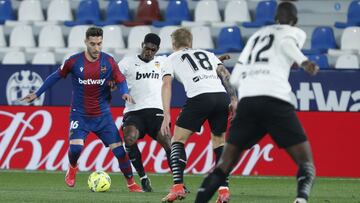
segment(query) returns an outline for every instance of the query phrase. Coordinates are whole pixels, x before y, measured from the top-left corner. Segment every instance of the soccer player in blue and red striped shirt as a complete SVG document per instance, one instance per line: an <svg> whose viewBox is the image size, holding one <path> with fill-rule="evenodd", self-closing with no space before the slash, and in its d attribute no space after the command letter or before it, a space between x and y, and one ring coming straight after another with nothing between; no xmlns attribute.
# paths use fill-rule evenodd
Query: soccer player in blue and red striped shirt
<svg viewBox="0 0 360 203"><path fill-rule="evenodd" d="M73 94L70 118L70 134L69 139L70 145L68 154L70 165L65 178L66 184L72 188L75 184L75 178L77 170L77 161L83 148L84 142L89 132L94 132L102 141L105 145L110 147L113 153L118 160L120 168L126 178L129 191L134 192L142 192L142 189L136 184L134 180L130 161L124 149L119 132L112 118L110 110L110 102L111 96L109 82L114 80L123 99L130 103L134 103L133 99L128 93L128 88L125 78L119 70L118 66L113 57L101 51L103 36L102 28L90 27L86 33L85 43L87 48L86 51L73 55L63 63L61 67L47 78L44 83L37 92L27 95L22 101L31 102L37 98L45 91L57 82L59 79L64 78L70 73L72 77L73 89Z"/></svg>

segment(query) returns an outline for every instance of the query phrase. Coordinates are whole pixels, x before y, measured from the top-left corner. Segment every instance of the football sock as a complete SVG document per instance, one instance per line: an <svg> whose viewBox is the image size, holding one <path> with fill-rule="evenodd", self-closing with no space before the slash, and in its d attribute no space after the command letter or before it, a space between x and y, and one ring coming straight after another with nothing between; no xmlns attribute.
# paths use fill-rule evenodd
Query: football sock
<svg viewBox="0 0 360 203"><path fill-rule="evenodd" d="M171 149L166 151L167 162L170 169L171 171Z"/></svg>
<svg viewBox="0 0 360 203"><path fill-rule="evenodd" d="M221 169L217 168L215 168L215 170L206 177L202 183L202 184L198 190L196 198L195 203L201 203L208 202L219 187L220 186L223 184L228 176L228 175L224 173Z"/></svg>
<svg viewBox="0 0 360 203"><path fill-rule="evenodd" d="M175 142L172 144L171 155L171 167L173 174L173 180L174 184L179 184L183 183L183 176L184 170L186 166L186 153L184 148L184 144L180 142Z"/></svg>
<svg viewBox="0 0 360 203"><path fill-rule="evenodd" d="M83 146L84 145L78 145L70 144L69 150L68 152L68 156L70 164L72 167L76 167L77 166L77 162L80 156Z"/></svg>
<svg viewBox="0 0 360 203"><path fill-rule="evenodd" d="M128 153L128 155L132 164L136 170L139 176L141 177L145 176L145 171L143 166L141 152L140 152L137 144L136 143L130 146L126 146L125 144L126 150Z"/></svg>
<svg viewBox="0 0 360 203"><path fill-rule="evenodd" d="M224 146L219 146L221 147L218 147L214 149L215 157L215 163L216 163L215 165L219 162L221 155L223 151ZM227 176L226 181L220 186L228 187L229 185L229 179Z"/></svg>
<svg viewBox="0 0 360 203"><path fill-rule="evenodd" d="M119 146L117 147L112 149L112 151L114 155L118 160L120 169L124 175L127 180L132 180L133 183L133 175L130 161L126 152L125 151L123 146Z"/></svg>
<svg viewBox="0 0 360 203"><path fill-rule="evenodd" d="M315 168L313 164L314 163L307 162L306 163L300 164L299 167L297 174L297 197L299 198L303 198L307 200L310 194L311 189L315 178Z"/></svg>

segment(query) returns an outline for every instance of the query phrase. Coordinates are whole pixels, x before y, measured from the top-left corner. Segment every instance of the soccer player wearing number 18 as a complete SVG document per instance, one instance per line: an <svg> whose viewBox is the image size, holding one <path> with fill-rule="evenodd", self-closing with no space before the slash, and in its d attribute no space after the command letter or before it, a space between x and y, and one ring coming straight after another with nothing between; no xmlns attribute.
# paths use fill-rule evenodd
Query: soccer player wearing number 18
<svg viewBox="0 0 360 203"><path fill-rule="evenodd" d="M73 89L73 94L70 119L69 146L68 154L70 165L65 177L66 184L70 187L74 187L77 170L77 163L84 145L84 141L90 132L94 132L102 141L107 146L109 146L114 155L118 160L120 168L126 179L128 188L131 192L142 192L141 188L135 183L132 171L131 164L123 146L118 130L112 118L110 110L110 98L111 100L109 81L113 80L116 84L124 100L133 103L133 99L128 93L128 88L125 78L121 73L114 59L109 55L101 51L103 36L103 29L95 27L90 27L86 32L85 44L87 48L85 52L81 52L72 56L56 71L47 78L44 83L37 92L27 95L23 100L27 102L31 102L62 78L64 78L70 73L72 77Z"/></svg>
<svg viewBox="0 0 360 203"><path fill-rule="evenodd" d="M234 69L230 79L231 84L238 88L239 101L236 112L236 117L232 120L229 131L229 136L219 163L211 174L203 181L202 185L199 189L195 203L201 203L208 202L217 189L228 175L238 160L242 151L250 148L260 140L268 132L279 148L284 148L298 166L297 179L297 196L294 203L306 203L315 177L315 170L310 145L303 129L298 119L293 105L291 105L291 87L288 81L290 70L294 62L302 66L304 70L312 75L316 74L318 70L317 66L303 55L300 50L304 43L306 38L305 32L298 28L293 27L297 21L297 12L295 6L289 2L284 2L278 5L275 21L279 24L264 27L253 34L248 41Z"/></svg>
<svg viewBox="0 0 360 203"><path fill-rule="evenodd" d="M189 30L181 28L175 31L171 34L174 53L169 56L167 62L164 66L163 73L162 97L164 110L164 120L161 128L162 134L170 134L170 130L169 126L170 120L170 110L171 88L172 78L176 77L184 86L187 98L188 98L177 120L172 138L171 153L171 167L173 174L173 185L168 195L162 199L162 202L172 202L176 200L184 199L186 194L183 185L183 175L187 160L184 145L188 138L195 132L199 132L201 127L207 119L211 129L211 138L217 162L222 152L223 146L225 142L225 134L227 127L229 107L230 101L229 96L230 94L232 106L237 100L234 89L230 87L229 79L230 75L219 59L214 54L204 50L196 49L192 49L192 36ZM219 189L219 197L217 202L227 202L229 199L229 190L227 181L224 180L220 185L224 186Z"/></svg>

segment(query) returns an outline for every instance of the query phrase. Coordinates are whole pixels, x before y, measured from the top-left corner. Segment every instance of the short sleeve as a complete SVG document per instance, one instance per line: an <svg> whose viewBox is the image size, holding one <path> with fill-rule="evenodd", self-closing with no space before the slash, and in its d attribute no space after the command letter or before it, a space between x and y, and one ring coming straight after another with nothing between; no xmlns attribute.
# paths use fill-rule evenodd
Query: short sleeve
<svg viewBox="0 0 360 203"><path fill-rule="evenodd" d="M169 76L174 77L174 73L173 66L171 62L171 60L169 57L165 60L164 65L162 68L162 77L166 76L167 75L171 75Z"/></svg>
<svg viewBox="0 0 360 203"><path fill-rule="evenodd" d="M211 56L210 61L211 59L211 64L212 64L216 67L221 64L223 63L220 61L220 60L215 54L211 53L210 58Z"/></svg>
<svg viewBox="0 0 360 203"><path fill-rule="evenodd" d="M121 73L125 76L127 75L128 65L126 62L127 61L125 57L124 59L123 59L118 63L118 67Z"/></svg>
<svg viewBox="0 0 360 203"><path fill-rule="evenodd" d="M72 58L65 60L61 66L59 67L58 71L61 77L66 78L66 77L71 71L73 65L75 61L73 60L75 59L70 59Z"/></svg>
<svg viewBox="0 0 360 203"><path fill-rule="evenodd" d="M112 69L112 79L117 83L123 83L121 82L125 81L125 77L124 76L120 71L119 67L115 61L112 57L109 57L108 59Z"/></svg>
<svg viewBox="0 0 360 203"><path fill-rule="evenodd" d="M297 47L301 50L304 45L306 40L306 33L301 29L296 27L292 27L290 31L286 33L286 34L283 39L289 38L293 39L296 43Z"/></svg>

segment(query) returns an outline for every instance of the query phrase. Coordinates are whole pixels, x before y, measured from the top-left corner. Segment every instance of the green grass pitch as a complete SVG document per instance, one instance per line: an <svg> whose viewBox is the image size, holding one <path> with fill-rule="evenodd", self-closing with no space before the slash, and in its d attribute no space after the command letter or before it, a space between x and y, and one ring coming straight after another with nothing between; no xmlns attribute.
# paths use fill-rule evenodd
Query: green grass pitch
<svg viewBox="0 0 360 203"><path fill-rule="evenodd" d="M149 174L151 179L154 192L150 193L128 193L123 176L119 173L109 173L112 180L112 184L110 190L104 193L95 193L90 191L87 186L87 179L90 172L79 173L77 177L77 181L74 188L68 188L64 182L64 172L47 172L43 171L37 172L15 171L0 170L0 202L67 202L121 202L125 203L136 202L142 203L149 202L160 202L161 198L166 195L171 185L172 181L171 175L165 175ZM292 203L295 196L295 181L294 177L248 177L232 176L230 179L230 185L232 196L231 202L236 203ZM310 202L329 203L360 203L360 179L317 178L311 196ZM185 175L185 181L187 186L191 192L185 200L178 202L193 202L196 195L196 191L204 176L200 175ZM215 197L210 201L215 203Z"/></svg>

